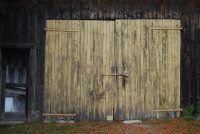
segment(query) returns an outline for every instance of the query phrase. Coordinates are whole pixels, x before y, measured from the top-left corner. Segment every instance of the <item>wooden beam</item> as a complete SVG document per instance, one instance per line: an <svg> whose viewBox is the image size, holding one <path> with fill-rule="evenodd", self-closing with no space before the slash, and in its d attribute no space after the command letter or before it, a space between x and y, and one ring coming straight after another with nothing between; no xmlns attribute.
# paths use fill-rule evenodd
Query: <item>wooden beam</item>
<svg viewBox="0 0 200 134"><path fill-rule="evenodd" d="M182 30L184 28L180 27L151 27L151 30Z"/></svg>
<svg viewBox="0 0 200 134"><path fill-rule="evenodd" d="M72 117L77 115L75 114L54 114L44 113L43 116L65 116Z"/></svg>
<svg viewBox="0 0 200 134"><path fill-rule="evenodd" d="M148 111L155 112L167 112L180 111L184 111L181 109L162 109L158 110L150 110Z"/></svg>
<svg viewBox="0 0 200 134"><path fill-rule="evenodd" d="M51 31L64 32L80 32L77 30L67 30L63 29L49 28L50 29L46 28L43 30L47 31Z"/></svg>
<svg viewBox="0 0 200 134"><path fill-rule="evenodd" d="M0 89L1 87L0 94L0 120L4 119L3 118L3 115L4 111L3 113L4 109L4 102L2 101L6 100L2 97L4 97L3 94L5 94L3 88L3 81L4 83L3 79L4 81L3 72L2 57L2 51L0 48L0 80L1 78L0 83Z"/></svg>

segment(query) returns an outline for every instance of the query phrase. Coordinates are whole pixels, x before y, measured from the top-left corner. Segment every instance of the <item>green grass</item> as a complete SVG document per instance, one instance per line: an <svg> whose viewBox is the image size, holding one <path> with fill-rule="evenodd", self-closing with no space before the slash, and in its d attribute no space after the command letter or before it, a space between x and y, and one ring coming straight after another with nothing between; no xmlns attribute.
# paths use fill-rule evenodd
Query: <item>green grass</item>
<svg viewBox="0 0 200 134"><path fill-rule="evenodd" d="M33 122L35 123L23 124L14 125L6 126L1 126L0 133L1 134L64 134L62 133L67 134L75 133L80 130L78 125L73 125L59 124L53 123L45 124L37 122Z"/></svg>
<svg viewBox="0 0 200 134"><path fill-rule="evenodd" d="M183 114L183 119L188 120L186 121L194 120L194 117L193 116L195 108L194 105L190 105L192 106L188 106L184 109Z"/></svg>
<svg viewBox="0 0 200 134"><path fill-rule="evenodd" d="M0 134L75 134L79 133L88 134L86 133L97 131L97 134L99 130L100 132L98 133L106 133L106 127L112 125L118 125L122 124L121 121L118 121L114 122L77 122L74 124L59 124L54 122L50 123L34 122L21 124L4 126L0 126Z"/></svg>
<svg viewBox="0 0 200 134"><path fill-rule="evenodd" d="M195 111L195 105L194 104L189 106L188 106L184 109L183 114L182 118L183 116L183 120L184 119L188 121L194 120L195 119L193 115ZM200 112L200 102L198 102L196 106L196 111L197 113Z"/></svg>
<svg viewBox="0 0 200 134"><path fill-rule="evenodd" d="M115 121L113 122L77 122L74 124L68 124L48 123L36 122L28 123L13 125L4 126L0 126L0 134L78 134L88 134L88 133L105 134L109 132L109 130L113 130L113 132L118 132L118 130L129 131L121 121ZM174 130L172 131L180 131L184 130L185 132L188 131L193 131L198 132L200 129L200 122L195 120L191 121L184 120L183 118L179 118L171 119L165 118L167 119L158 119L142 121L144 122L140 125L150 125L151 127L158 126L165 126L159 130L161 130L162 132L163 128L167 128L170 132L173 128ZM147 128L140 128L144 130Z"/></svg>

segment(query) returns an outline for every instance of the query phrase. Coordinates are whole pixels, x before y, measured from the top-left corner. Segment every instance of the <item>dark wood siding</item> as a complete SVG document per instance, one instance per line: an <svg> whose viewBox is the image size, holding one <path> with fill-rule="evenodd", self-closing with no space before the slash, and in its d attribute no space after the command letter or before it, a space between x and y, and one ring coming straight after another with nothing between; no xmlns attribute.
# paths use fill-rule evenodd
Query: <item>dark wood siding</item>
<svg viewBox="0 0 200 134"><path fill-rule="evenodd" d="M182 24L183 29L181 35L182 39L181 50L181 104L184 106L194 102L196 93L200 98L200 74L199 76L200 68L200 8L198 1L184 1L184 2L172 0L168 1L162 0L153 0L149 1L145 0L139 2L130 0L116 0L116 2L104 0L103 1L97 0L65 0L67 1L45 2L32 1L32 3L13 3L11 1L0 15L0 42L25 43L34 43L35 45L31 58L33 59L34 74L31 76L34 76L33 80L34 88L32 89L35 94L32 96L35 101L32 107L32 111L42 111L44 80L44 60L45 34L44 30L45 26L45 21L48 19L90 19L101 20L124 19L139 19L150 18L157 19L155 18L164 19L180 19Z"/></svg>

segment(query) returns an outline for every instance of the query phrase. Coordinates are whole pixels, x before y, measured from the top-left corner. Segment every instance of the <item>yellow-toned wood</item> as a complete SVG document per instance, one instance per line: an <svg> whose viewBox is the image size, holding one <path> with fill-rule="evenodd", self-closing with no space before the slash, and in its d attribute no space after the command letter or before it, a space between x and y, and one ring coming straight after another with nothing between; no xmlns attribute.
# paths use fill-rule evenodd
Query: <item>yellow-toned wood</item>
<svg viewBox="0 0 200 134"><path fill-rule="evenodd" d="M80 32L77 30L68 30L62 29L50 28L48 29L46 28L43 30L47 31L51 31L64 32Z"/></svg>
<svg viewBox="0 0 200 134"><path fill-rule="evenodd" d="M62 20L58 20L54 21L50 20L47 23L47 29L55 27L61 29L79 29L80 32L67 32L47 31L46 33L47 39L46 37L45 64L45 113L77 113L81 118L86 119L101 119L106 117L106 115L112 114L113 104L112 99L113 95L112 95L111 91L115 91L112 88L114 84L112 79L108 78L102 78L101 74L106 73L112 74L111 67L114 63L114 21L80 21L76 20L72 21L68 20L64 21ZM53 71L51 75L49 75L47 70ZM47 104L51 105L47 109L46 106ZM50 58L51 55L54 58ZM50 94L48 97L48 92ZM108 95L106 99L106 94ZM47 81L52 80L49 82Z"/></svg>
<svg viewBox="0 0 200 134"><path fill-rule="evenodd" d="M151 27L151 30L182 30L184 28L180 27Z"/></svg>
<svg viewBox="0 0 200 134"><path fill-rule="evenodd" d="M179 20L118 20L114 21L78 20L48 20L46 24L46 29L74 29L80 32L59 32L55 30L46 30L45 61L45 90L44 94L45 100L44 109L45 113L56 113L60 114L75 113L79 116L81 120L99 120L106 119L106 116L110 116L114 114L114 119L134 119L160 117L165 116L165 112L161 112L158 110L167 109L180 109L180 30L178 29L181 25ZM148 109L156 109L157 111L151 113ZM152 31L152 27L160 28Z"/></svg>
<svg viewBox="0 0 200 134"><path fill-rule="evenodd" d="M150 110L148 111L155 112L170 112L179 111L183 111L183 109L161 109L157 110Z"/></svg>
<svg viewBox="0 0 200 134"><path fill-rule="evenodd" d="M75 114L52 114L44 113L43 116L68 116L66 117L72 116L72 117L77 115Z"/></svg>
<svg viewBox="0 0 200 134"><path fill-rule="evenodd" d="M176 20L116 20L116 32L117 43L119 47L116 51L118 51L119 57L118 63L119 68L123 65L121 72L128 69L129 75L125 81L125 87L121 86L122 89L119 89L119 97L118 104L121 111L119 119L124 118L132 119L139 118L156 117L160 117L165 116L165 113L160 113L158 110L154 113L149 112L148 109L163 109L180 108L180 29L176 29L173 27L180 27L180 21ZM152 30L152 27L160 27L160 30ZM120 84L122 80L118 82Z"/></svg>

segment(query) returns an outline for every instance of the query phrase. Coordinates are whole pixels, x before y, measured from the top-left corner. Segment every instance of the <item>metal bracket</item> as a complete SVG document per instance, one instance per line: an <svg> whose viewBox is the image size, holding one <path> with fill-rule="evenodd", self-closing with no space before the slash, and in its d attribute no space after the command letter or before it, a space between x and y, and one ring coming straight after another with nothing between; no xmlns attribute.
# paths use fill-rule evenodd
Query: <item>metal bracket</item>
<svg viewBox="0 0 200 134"><path fill-rule="evenodd" d="M121 76L128 77L128 74L102 74L102 76Z"/></svg>

